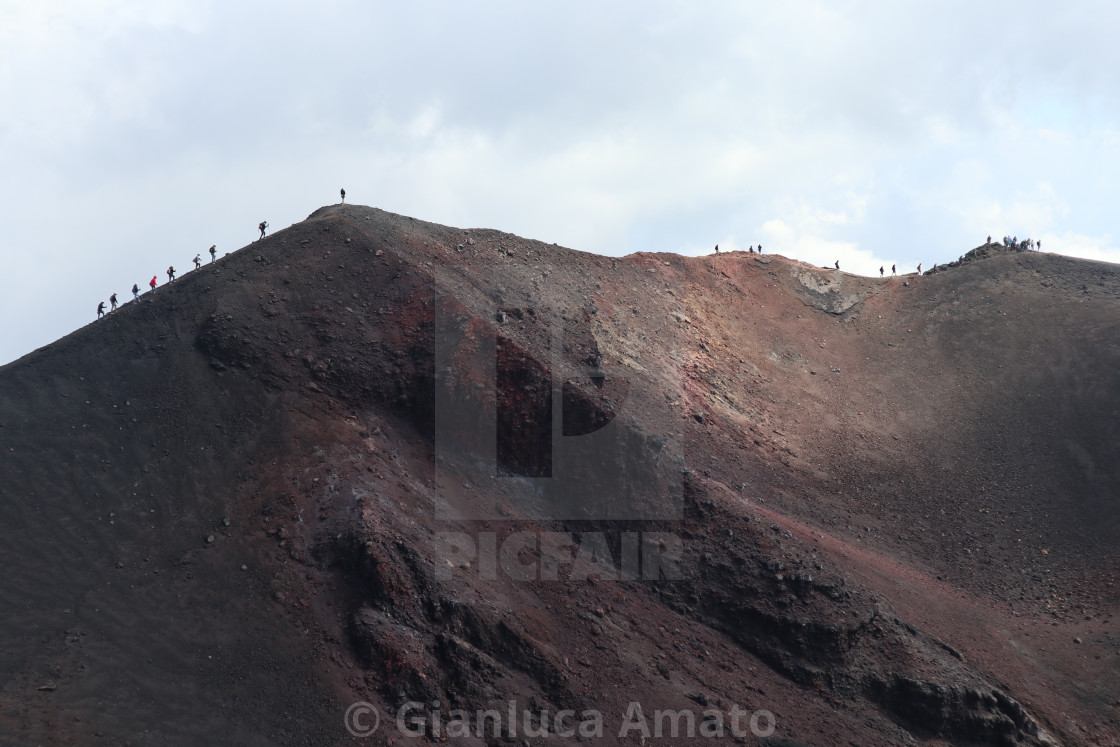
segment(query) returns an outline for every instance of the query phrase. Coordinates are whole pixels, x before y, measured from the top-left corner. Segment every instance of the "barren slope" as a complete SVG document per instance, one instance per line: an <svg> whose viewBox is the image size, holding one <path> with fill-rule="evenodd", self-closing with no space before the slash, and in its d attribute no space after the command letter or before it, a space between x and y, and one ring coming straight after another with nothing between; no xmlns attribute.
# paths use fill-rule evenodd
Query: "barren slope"
<svg viewBox="0 0 1120 747"><path fill-rule="evenodd" d="M646 708L773 712L778 735L813 744L1116 744L1120 409L1120 282L1114 266L1036 254L1005 254L922 277L863 279L767 255L599 257L491 231L450 229L358 206L334 207L203 268L0 371L0 559L9 572L0 578L0 742L65 744L347 743L343 712L361 699L389 714L408 699L464 708L596 709L608 715L604 742L617 742L621 716L633 700ZM551 561L543 537L573 536L611 558L585 580L560 561L556 580L540 577ZM611 563L662 551L680 539L679 579L605 580ZM488 573L482 543L491 535L498 546L535 537ZM472 538L479 553L448 556L447 536ZM368 744L397 736L384 725ZM578 439L602 431L617 442Z"/></svg>

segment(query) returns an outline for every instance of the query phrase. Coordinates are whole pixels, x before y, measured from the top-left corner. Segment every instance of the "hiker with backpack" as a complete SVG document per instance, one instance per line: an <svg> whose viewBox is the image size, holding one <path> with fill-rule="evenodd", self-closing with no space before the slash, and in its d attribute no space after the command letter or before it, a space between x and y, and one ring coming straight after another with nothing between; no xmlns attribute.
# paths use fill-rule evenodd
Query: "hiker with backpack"
<svg viewBox="0 0 1120 747"><path fill-rule="evenodd" d="M170 282L175 279L175 271L173 266L169 266L168 270L165 272L168 276Z"/></svg>
<svg viewBox="0 0 1120 747"><path fill-rule="evenodd" d="M216 245L212 245L209 250L209 253L211 257L211 263L215 261L216 255Z"/></svg>
<svg viewBox="0 0 1120 747"><path fill-rule="evenodd" d="M115 292L110 296L109 302L110 300L111 311L116 311L118 304L117 296Z"/></svg>
<svg viewBox="0 0 1120 747"><path fill-rule="evenodd" d="M200 255L201 254L197 254L193 261L196 270L200 268L202 261Z"/></svg>
<svg viewBox="0 0 1120 747"><path fill-rule="evenodd" d="M140 290L138 284L134 284L132 290L134 301L138 301L140 297Z"/></svg>
<svg viewBox="0 0 1120 747"><path fill-rule="evenodd" d="M99 303L97 309L97 318L99 319L105 315L104 306L105 308L105 304L103 301Z"/></svg>
<svg viewBox="0 0 1120 747"><path fill-rule="evenodd" d="M258 227L260 231L260 237L258 238L264 239L266 230L268 227L268 221L263 221L259 223Z"/></svg>

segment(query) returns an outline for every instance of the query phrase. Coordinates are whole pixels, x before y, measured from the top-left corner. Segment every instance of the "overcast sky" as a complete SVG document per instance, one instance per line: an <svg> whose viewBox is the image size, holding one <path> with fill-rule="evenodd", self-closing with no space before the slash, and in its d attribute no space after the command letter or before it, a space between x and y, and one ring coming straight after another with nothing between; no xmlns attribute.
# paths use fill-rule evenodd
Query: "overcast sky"
<svg viewBox="0 0 1120 747"><path fill-rule="evenodd" d="M174 266L182 271L214 242L223 253L251 242L262 219L279 230L348 192L348 200L452 226L493 228L592 252L674 251L690 255L763 243L767 251L867 275L896 262L901 271L953 260L991 235L1041 238L1045 250L1120 262L1114 222L1120 159L1118 5L1099 2L828 2L482 1L465 2L120 0L0 0L0 365L92 321L98 303Z"/></svg>

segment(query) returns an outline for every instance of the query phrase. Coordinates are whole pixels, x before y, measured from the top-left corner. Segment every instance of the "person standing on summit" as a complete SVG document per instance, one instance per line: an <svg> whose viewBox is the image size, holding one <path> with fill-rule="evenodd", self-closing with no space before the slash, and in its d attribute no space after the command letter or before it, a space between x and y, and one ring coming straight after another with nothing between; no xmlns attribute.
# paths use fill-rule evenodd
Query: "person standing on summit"
<svg viewBox="0 0 1120 747"><path fill-rule="evenodd" d="M342 188L341 190L340 188L341 199L341 203L345 205L345 200L346 192L344 188Z"/></svg>

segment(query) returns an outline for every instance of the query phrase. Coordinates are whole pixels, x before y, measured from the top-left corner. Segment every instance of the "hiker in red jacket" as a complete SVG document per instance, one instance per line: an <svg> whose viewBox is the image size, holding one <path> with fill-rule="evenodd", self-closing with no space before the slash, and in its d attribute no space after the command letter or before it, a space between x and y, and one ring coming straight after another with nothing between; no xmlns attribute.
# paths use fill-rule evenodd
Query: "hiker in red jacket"
<svg viewBox="0 0 1120 747"><path fill-rule="evenodd" d="M157 277L155 276L154 275L149 284L151 289L153 290L156 288L157 284Z"/></svg>

